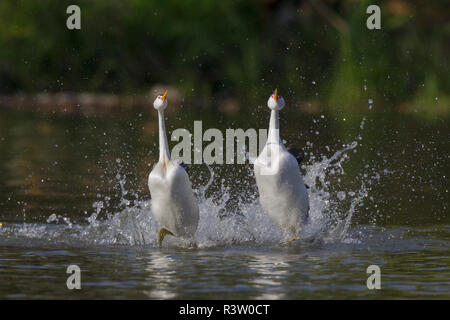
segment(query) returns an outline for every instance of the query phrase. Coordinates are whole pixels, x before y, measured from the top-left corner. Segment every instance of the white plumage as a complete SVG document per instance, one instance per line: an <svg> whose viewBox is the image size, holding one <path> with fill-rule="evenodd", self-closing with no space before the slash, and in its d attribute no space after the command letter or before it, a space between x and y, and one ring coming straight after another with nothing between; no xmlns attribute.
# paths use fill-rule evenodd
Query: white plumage
<svg viewBox="0 0 450 320"><path fill-rule="evenodd" d="M309 202L308 193L306 188L295 157L287 151L280 139L279 130L279 112L284 106L284 99L277 94L277 89L275 93L268 99L268 105L271 111L268 139L266 144L263 150L254 163L255 176L260 196L260 200L263 210L271 219L276 224L284 231L286 237L290 240L300 239L297 236L303 225L308 222L309 208Z"/></svg>
<svg viewBox="0 0 450 320"><path fill-rule="evenodd" d="M160 246L166 234L170 234L182 238L192 238L196 231L198 225L199 215L199 210L198 205L192 190L191 183L185 169L181 166L179 161L171 160L168 145L164 121L164 110L167 106L166 94L157 97L154 103L154 108L158 111L159 123L159 145L160 151L159 160L149 175L148 184L152 199L151 204L152 213L155 219L160 223L162 227L158 232L158 240Z"/></svg>

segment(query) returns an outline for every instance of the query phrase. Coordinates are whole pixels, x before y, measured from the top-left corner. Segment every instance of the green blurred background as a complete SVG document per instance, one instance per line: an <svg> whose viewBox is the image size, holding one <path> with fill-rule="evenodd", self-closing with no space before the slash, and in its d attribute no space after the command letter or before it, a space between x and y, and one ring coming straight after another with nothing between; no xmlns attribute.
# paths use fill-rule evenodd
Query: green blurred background
<svg viewBox="0 0 450 320"><path fill-rule="evenodd" d="M155 86L174 88L184 100L201 102L210 108L247 108L255 103L263 103L273 89L278 86L289 102L308 112L318 105L320 110L353 112L366 107L370 98L383 108L413 113L428 119L450 114L449 40L450 32L448 1L440 0L417 1L395 0L380 1L336 0L248 0L222 1L200 0L89 0L84 1L26 0L1 0L0 5L0 95L68 92L77 93L86 92L119 95L143 95ZM66 26L66 9L72 3L81 7L81 30L68 30ZM366 28L367 6L377 4L381 9L381 30L370 30Z"/></svg>

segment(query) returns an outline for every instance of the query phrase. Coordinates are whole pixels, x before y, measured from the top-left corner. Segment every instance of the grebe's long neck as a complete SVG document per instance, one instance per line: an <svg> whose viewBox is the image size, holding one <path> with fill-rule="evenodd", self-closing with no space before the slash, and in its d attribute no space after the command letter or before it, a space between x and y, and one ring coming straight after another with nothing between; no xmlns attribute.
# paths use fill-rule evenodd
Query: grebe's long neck
<svg viewBox="0 0 450 320"><path fill-rule="evenodd" d="M267 143L271 143L280 144L279 123L279 111L277 110L272 110L271 113L269 127L268 138Z"/></svg>
<svg viewBox="0 0 450 320"><path fill-rule="evenodd" d="M169 160L170 160L170 156L167 137L166 134L165 124L164 119L164 112L162 111L158 111L159 125L159 162L163 162L163 163Z"/></svg>

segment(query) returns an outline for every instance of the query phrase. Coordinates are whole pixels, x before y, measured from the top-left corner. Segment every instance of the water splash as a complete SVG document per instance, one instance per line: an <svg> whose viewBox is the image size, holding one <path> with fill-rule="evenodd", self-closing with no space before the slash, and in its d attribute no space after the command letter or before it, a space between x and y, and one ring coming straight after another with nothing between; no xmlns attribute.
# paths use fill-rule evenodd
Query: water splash
<svg viewBox="0 0 450 320"><path fill-rule="evenodd" d="M142 200L137 193L126 189L126 176L120 174L120 161L116 161L118 165L116 178L120 188L120 202L111 210L110 197L105 196L100 200L93 203L93 211L87 218L85 224L74 224L66 217L51 215L47 220L47 224L7 224L0 228L0 239L39 239L47 242L64 243L71 245L134 245L157 246L156 233L160 226L151 216L151 200ZM304 180L309 186L311 222L305 227L300 236L305 239L313 239L322 243L356 241L349 236L349 229L354 215L367 196L367 182L377 178L361 178L357 190L335 190L333 180L344 174L343 164L349 157L349 152L358 147L358 141L353 141L337 151L329 158L325 156L321 159L302 167L307 171ZM216 178L214 170L208 167L210 176L208 182L194 191L199 201L200 217L198 229L195 236L195 245L200 248L235 245L274 246L282 244L284 240L282 231L265 215L260 205L256 189L253 197L248 201L238 201L239 212L231 214L227 210L227 202L232 196L229 188L236 182L222 180L221 196L218 200L206 196L206 192ZM168 236L165 245L187 247L193 245ZM363 119L359 128L363 128L365 119ZM253 174L250 167L248 175ZM361 140L360 134L355 140Z"/></svg>

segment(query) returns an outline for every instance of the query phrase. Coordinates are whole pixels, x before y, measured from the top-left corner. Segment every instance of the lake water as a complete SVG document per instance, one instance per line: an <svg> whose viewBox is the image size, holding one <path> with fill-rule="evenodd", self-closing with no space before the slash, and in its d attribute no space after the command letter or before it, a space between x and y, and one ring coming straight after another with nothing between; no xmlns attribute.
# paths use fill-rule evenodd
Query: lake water
<svg viewBox="0 0 450 320"><path fill-rule="evenodd" d="M450 250L449 180L450 119L429 120L373 109L357 114L300 113L287 108L281 112L281 136L286 142L303 148L307 154L302 170L310 191L312 224L308 230L316 234L315 240L284 244L281 232L264 214L260 207L251 165L191 165L188 170L200 205L200 222L193 247L168 236L162 249L156 245L157 223L151 218L150 197L146 183L149 171L157 158L157 122L153 111L87 115L0 111L0 298L69 299L87 298L286 299L329 299L450 298ZM203 110L184 109L176 114L167 113L166 124L169 133L180 127L194 133L194 120L202 120L203 129L252 128L259 129L268 127L269 112L264 106L253 111L227 116ZM68 290L66 268L74 264L81 268L81 290ZM381 290L367 290L368 265L378 265L381 269Z"/></svg>

